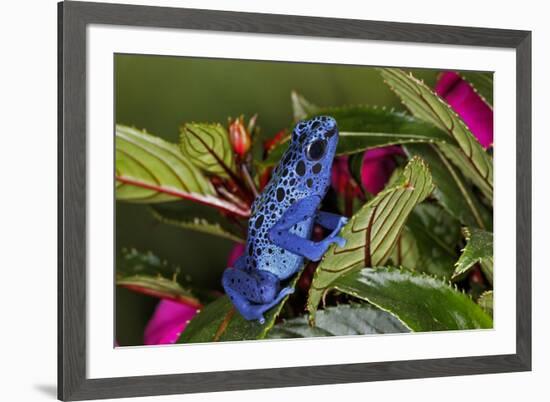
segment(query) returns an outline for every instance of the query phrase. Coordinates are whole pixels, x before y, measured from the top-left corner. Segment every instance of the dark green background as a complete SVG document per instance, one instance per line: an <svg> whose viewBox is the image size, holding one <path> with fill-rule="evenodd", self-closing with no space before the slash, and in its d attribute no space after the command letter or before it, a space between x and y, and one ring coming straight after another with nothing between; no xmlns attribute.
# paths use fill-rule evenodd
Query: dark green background
<svg viewBox="0 0 550 402"><path fill-rule="evenodd" d="M159 56L115 55L115 70L116 122L146 129L150 133L174 142L178 140L179 126L186 121L226 123L228 116L251 115L258 113L262 137L270 137L280 130L291 125L292 113L290 98L291 90L295 90L317 105L324 106L338 106L354 104L366 104L400 108L399 102L384 83L375 69L371 67L317 64L230 60ZM220 278L231 246L231 242L161 224L152 218L146 206L116 202L116 248L133 247L141 251L150 251L172 263L180 265L190 275L198 286L220 289ZM142 345L143 329L158 299L136 294L124 289L117 289L116 308L116 337L121 345ZM438 72L431 70L414 70L415 77L422 78L430 85L434 84Z"/></svg>

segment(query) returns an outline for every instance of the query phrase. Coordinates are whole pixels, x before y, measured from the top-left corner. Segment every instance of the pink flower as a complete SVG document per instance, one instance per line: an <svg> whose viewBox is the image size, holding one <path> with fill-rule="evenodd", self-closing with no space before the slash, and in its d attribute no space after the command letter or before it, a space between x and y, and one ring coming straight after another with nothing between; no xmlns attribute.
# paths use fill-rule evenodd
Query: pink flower
<svg viewBox="0 0 550 402"><path fill-rule="evenodd" d="M397 155L403 155L402 149L398 146L390 146L386 147L378 148L367 150L364 154L361 172L361 178L363 186L368 192L374 195L381 191L385 186L397 165L394 157Z"/></svg>
<svg viewBox="0 0 550 402"><path fill-rule="evenodd" d="M445 72L440 75L434 91L446 101L463 120L482 146L486 149L493 144L493 112L491 108L475 91L472 87L455 72Z"/></svg>
<svg viewBox="0 0 550 402"><path fill-rule="evenodd" d="M188 323L195 315L198 311L196 307L166 299L161 299L158 304L152 317L145 328L144 337L144 343L147 345L172 344L176 342Z"/></svg>
<svg viewBox="0 0 550 402"><path fill-rule="evenodd" d="M198 307L167 299L161 299L157 305L152 317L146 326L144 334L144 345L172 344L177 341L191 319L198 313ZM228 258L227 265L232 267L235 262L243 253L245 249L245 244L237 243L232 249Z"/></svg>
<svg viewBox="0 0 550 402"><path fill-rule="evenodd" d="M371 194L376 194L383 189L394 170L397 165L395 159L395 155L403 155L402 149L398 146L389 146L385 147L372 149L365 151L363 158L361 170L361 179L363 187ZM346 199L352 199L355 197L361 197L362 194L360 189L352 178L348 168L348 156L342 156L335 158L332 169L331 180L333 188L339 193L344 195Z"/></svg>

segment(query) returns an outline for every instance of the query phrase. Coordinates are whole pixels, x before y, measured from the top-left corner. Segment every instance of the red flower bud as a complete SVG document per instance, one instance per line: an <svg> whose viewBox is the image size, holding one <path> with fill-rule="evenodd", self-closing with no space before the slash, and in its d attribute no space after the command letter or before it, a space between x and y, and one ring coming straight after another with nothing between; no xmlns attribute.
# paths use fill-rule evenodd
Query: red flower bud
<svg viewBox="0 0 550 402"><path fill-rule="evenodd" d="M250 134L247 130L244 125L244 120L242 116L230 123L229 128L229 134L230 142L234 150L239 157L243 158L250 149L251 147L251 138Z"/></svg>

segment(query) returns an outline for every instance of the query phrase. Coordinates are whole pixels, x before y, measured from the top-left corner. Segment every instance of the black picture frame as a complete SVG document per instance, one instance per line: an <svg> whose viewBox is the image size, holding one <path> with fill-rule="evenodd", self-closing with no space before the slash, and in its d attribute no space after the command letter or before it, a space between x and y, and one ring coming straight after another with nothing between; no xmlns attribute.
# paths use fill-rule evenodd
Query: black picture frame
<svg viewBox="0 0 550 402"><path fill-rule="evenodd" d="M58 354L58 399L75 400L126 397L343 383L524 371L531 370L531 31L526 31L310 17L128 5L76 2L60 2L58 6L58 111ZM102 24L147 27L154 27L373 40L508 48L516 50L517 114L516 118L517 170L516 180L517 220L516 268L517 298L516 315L517 329L515 354L385 362L214 372L93 379L86 378L86 59L86 27L90 24Z"/></svg>

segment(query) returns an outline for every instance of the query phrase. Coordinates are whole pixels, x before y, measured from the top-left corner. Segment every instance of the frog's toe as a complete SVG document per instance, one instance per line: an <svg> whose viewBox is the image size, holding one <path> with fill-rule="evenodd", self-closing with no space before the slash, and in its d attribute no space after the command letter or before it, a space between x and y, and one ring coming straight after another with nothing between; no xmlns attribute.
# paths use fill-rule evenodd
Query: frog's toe
<svg viewBox="0 0 550 402"><path fill-rule="evenodd" d="M292 287L284 287L280 292L278 296L279 300L280 300L286 296L294 293L295 291L296 290Z"/></svg>
<svg viewBox="0 0 550 402"><path fill-rule="evenodd" d="M342 248L344 247L346 243L346 239L345 239L342 237L338 236L334 236L332 239L332 242L337 244L340 248Z"/></svg>
<svg viewBox="0 0 550 402"><path fill-rule="evenodd" d="M278 293L277 297L269 303L252 305L250 309L255 319L257 319L259 323L263 325L265 323L265 319L263 315L265 313L269 310L277 305L281 302L283 298L290 294L294 293L294 288L290 287L285 287Z"/></svg>
<svg viewBox="0 0 550 402"><path fill-rule="evenodd" d="M337 227L334 232L335 232L335 234L339 233L344 226L346 225L349 220L347 217L341 217L338 223Z"/></svg>
<svg viewBox="0 0 550 402"><path fill-rule="evenodd" d="M286 287L282 289L281 289L276 298L270 303L269 308L270 308L278 304L282 301L282 299L288 295L293 294L295 290L291 287Z"/></svg>
<svg viewBox="0 0 550 402"><path fill-rule="evenodd" d="M254 305L256 304L247 306L248 307L244 309L239 309L242 316L247 320L252 321L256 321L260 324L264 324L266 320L263 314L269 309L267 305Z"/></svg>
<svg viewBox="0 0 550 402"><path fill-rule="evenodd" d="M309 252L306 257L311 261L312 261L316 262L320 260L328 248L328 246L331 244L323 241L319 243L319 247L311 250Z"/></svg>

